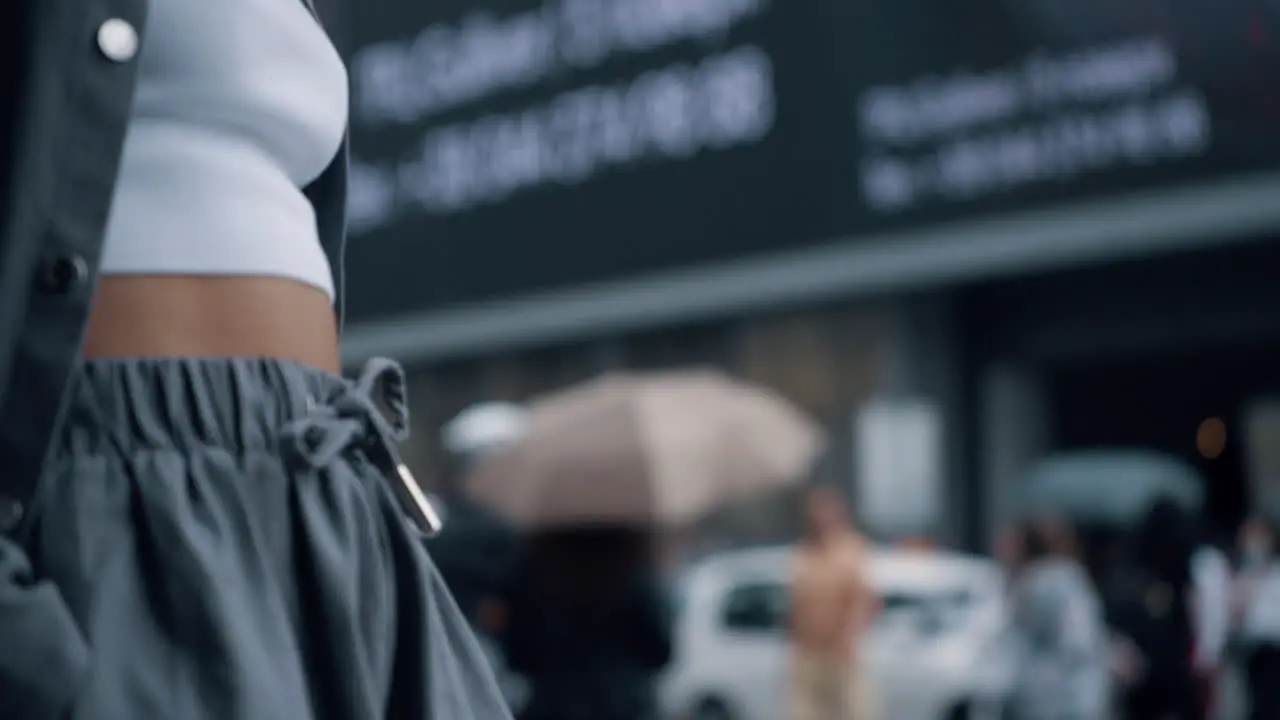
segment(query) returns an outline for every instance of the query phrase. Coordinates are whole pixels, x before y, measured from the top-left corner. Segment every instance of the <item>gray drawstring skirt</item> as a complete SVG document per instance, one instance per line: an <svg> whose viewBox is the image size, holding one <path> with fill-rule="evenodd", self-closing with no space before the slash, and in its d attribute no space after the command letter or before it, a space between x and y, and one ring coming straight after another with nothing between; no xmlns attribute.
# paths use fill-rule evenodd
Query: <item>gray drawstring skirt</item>
<svg viewBox="0 0 1280 720"><path fill-rule="evenodd" d="M76 383L62 434L43 476L37 500L17 541L0 539L0 605L12 611L0 619L0 720L375 720L504 720L510 717L481 652L392 490L395 435L404 428L403 375L393 363L374 364L357 383L283 361L235 358L90 361ZM390 389L386 398L372 397L380 385Z"/></svg>

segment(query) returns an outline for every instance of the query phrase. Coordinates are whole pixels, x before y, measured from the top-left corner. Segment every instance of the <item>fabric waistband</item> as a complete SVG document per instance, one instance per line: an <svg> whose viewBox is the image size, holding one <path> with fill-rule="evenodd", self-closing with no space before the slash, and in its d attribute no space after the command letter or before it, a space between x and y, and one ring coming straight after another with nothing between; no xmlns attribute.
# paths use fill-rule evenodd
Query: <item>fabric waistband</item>
<svg viewBox="0 0 1280 720"><path fill-rule="evenodd" d="M407 438L409 417L404 373L398 364L383 358L372 359L354 381L296 363L277 359L232 357L228 358L171 358L97 359L85 362L76 378L57 451L81 456L110 452L128 454L158 449L189 453L219 448L234 456L263 451L321 470L350 449L359 449L381 471L406 514L423 533L434 534L440 530L440 519L398 454L396 444Z"/></svg>
<svg viewBox="0 0 1280 720"><path fill-rule="evenodd" d="M282 428L342 392L348 383L340 376L293 362L274 359L233 357L229 358L175 358L95 359L84 362L74 381L59 446L79 453L99 451L104 443L125 452L147 449L191 450L200 447L216 447L238 454L248 451L277 451Z"/></svg>

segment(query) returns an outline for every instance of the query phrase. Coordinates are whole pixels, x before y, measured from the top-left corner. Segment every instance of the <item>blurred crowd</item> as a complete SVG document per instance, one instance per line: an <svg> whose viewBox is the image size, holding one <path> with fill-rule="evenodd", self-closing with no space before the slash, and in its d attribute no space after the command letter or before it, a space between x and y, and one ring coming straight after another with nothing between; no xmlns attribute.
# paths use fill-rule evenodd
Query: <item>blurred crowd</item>
<svg viewBox="0 0 1280 720"><path fill-rule="evenodd" d="M751 437L745 412L700 420L702 429L665 449L656 426L678 421L661 411L651 380L608 378L529 407L497 403L475 406L445 427L443 443L450 453L450 472L437 497L446 514L445 531L431 541L434 558L495 664L514 709L523 720L736 720L785 716L791 720L915 720L890 684L930 683L929 645L883 647L891 619L911 607L921 628L944 622L940 603L952 597L976 606L973 592L921 602L895 588L878 565L912 566L916 558L961 556L909 537L890 550L854 529L846 492L810 478L821 443L812 443L770 481L739 482L725 476L701 489L700 500L673 500L663 469L688 485L686 471L717 477L727 438L739 433L762 454L750 463L726 466L735 478L767 462L767 440ZM988 582L1000 609L999 652L983 647L964 662L971 677L987 668L1001 678L994 685L956 689L946 703L919 713L920 720L999 717L1011 720L1208 720L1212 718L1280 718L1280 561L1273 524L1261 516L1247 522L1235 544L1215 544L1202 527L1195 497L1152 482L1146 491L1102 512L1044 493L997 540L991 559L971 559L999 569ZM802 534L786 545L778 596L764 604L735 606L733 582L718 581L727 604L719 617L726 630L770 645L779 660L758 679L745 650L728 649L713 660L742 682L781 686L774 710L740 708L710 690L666 692L676 674L697 675L695 654L713 652L692 615L690 580L704 567L744 553L701 544L682 526L735 496L769 494L799 496ZM885 664L906 663L907 680L886 680ZM920 565L922 575L942 577L946 564Z"/></svg>
<svg viewBox="0 0 1280 720"><path fill-rule="evenodd" d="M1280 647L1280 628L1274 608L1280 603L1280 565L1276 561L1273 529L1264 519L1254 519L1244 527L1237 548L1220 548L1206 538L1193 514L1169 498L1157 498L1135 526L1107 539L1105 556L1091 555L1089 546L1097 547L1097 529L1074 527L1060 520L1036 517L1009 531L999 551L1011 579L1011 618L1024 658L1009 706L1014 717L1135 718L1201 719L1244 715L1250 718L1280 717L1280 679L1275 658ZM1227 707L1228 673L1238 672L1243 685L1243 707Z"/></svg>

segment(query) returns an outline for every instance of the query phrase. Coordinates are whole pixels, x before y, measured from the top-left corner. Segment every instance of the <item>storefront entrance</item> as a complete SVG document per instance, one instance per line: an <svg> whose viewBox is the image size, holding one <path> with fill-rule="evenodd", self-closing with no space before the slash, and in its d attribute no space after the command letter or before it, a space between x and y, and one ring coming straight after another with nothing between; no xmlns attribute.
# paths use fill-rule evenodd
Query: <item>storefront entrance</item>
<svg viewBox="0 0 1280 720"><path fill-rule="evenodd" d="M1280 454L1267 451L1280 443L1280 282L1280 244L1268 241L1237 249L1204 251L1019 280L973 291L963 299L968 336L973 339L984 415L979 421L983 437L979 473L986 485L989 521L1000 523L1016 512L1019 485L1033 462L1051 453L1080 448L1117 447L1157 450L1191 463L1205 479L1205 523L1219 541L1230 542L1235 529L1248 513L1269 503L1280 511L1280 491L1267 501L1264 486L1280 484ZM991 385L992 373L1017 379ZM1260 428L1262 415L1272 427Z"/></svg>
<svg viewBox="0 0 1280 720"><path fill-rule="evenodd" d="M1250 486L1257 480L1250 477L1250 457L1258 449L1250 447L1250 411L1259 401L1280 391L1280 345L1175 354L1064 366L1046 373L1052 446L1054 450L1115 446L1153 449L1181 458L1198 469L1205 482L1205 522L1219 539L1226 542L1250 508Z"/></svg>

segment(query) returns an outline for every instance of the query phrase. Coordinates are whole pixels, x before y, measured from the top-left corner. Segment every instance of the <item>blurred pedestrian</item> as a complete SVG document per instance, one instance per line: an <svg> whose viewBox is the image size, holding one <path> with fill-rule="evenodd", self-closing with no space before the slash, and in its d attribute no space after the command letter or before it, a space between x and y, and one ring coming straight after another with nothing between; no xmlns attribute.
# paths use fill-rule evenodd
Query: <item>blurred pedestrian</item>
<svg viewBox="0 0 1280 720"><path fill-rule="evenodd" d="M1275 532L1270 524L1260 519L1252 519L1242 528L1240 538L1242 562L1234 604L1234 616L1236 620L1236 645L1244 666L1250 720L1274 720L1280 717L1280 556L1277 552Z"/></svg>
<svg viewBox="0 0 1280 720"><path fill-rule="evenodd" d="M1198 676L1206 717L1215 717L1219 700L1231 622L1230 616L1233 590L1233 572L1227 554L1205 539L1196 528L1195 545L1191 556L1193 643L1193 667Z"/></svg>
<svg viewBox="0 0 1280 720"><path fill-rule="evenodd" d="M476 464L504 451L522 438L528 423L527 411L519 405L499 402L476 404L461 412L441 430L441 444L446 453L446 469L440 489L442 507L447 519L440 533L428 541L433 558L463 613L479 632L495 637L505 620L503 598L518 548L519 536L509 524L488 509L468 498L462 486L467 472Z"/></svg>
<svg viewBox="0 0 1280 720"><path fill-rule="evenodd" d="M877 609L878 600L867 576L867 542L852 527L844 502L831 488L817 488L808 495L806 506L807 533L799 547L791 587L791 681L791 720L866 720L876 713L872 692L858 653L860 641Z"/></svg>
<svg viewBox="0 0 1280 720"><path fill-rule="evenodd" d="M1073 532L1067 525L1043 517L1023 522L1013 533L1006 551L1014 571L1011 580L1011 619L1019 654L1014 686L1008 711L1013 720L1103 720L1110 715L1111 692L1108 643L1100 597L1077 556Z"/></svg>
<svg viewBox="0 0 1280 720"><path fill-rule="evenodd" d="M1115 616L1117 627L1141 653L1142 674L1126 691L1124 701L1127 716L1133 718L1169 718L1177 720L1202 720L1206 714L1206 704L1196 664L1195 600L1196 596L1193 561L1198 544L1190 516L1178 503L1168 498L1158 498L1140 522L1133 540L1133 568L1131 581L1118 599Z"/></svg>
<svg viewBox="0 0 1280 720"><path fill-rule="evenodd" d="M672 623L668 599L659 579L652 539L645 530L588 527L539 531L529 538L508 598L508 621L503 644L509 668L521 674L529 684L529 700L519 713L520 720L657 720L659 710L655 685L656 674L670 662L672 650Z"/></svg>

